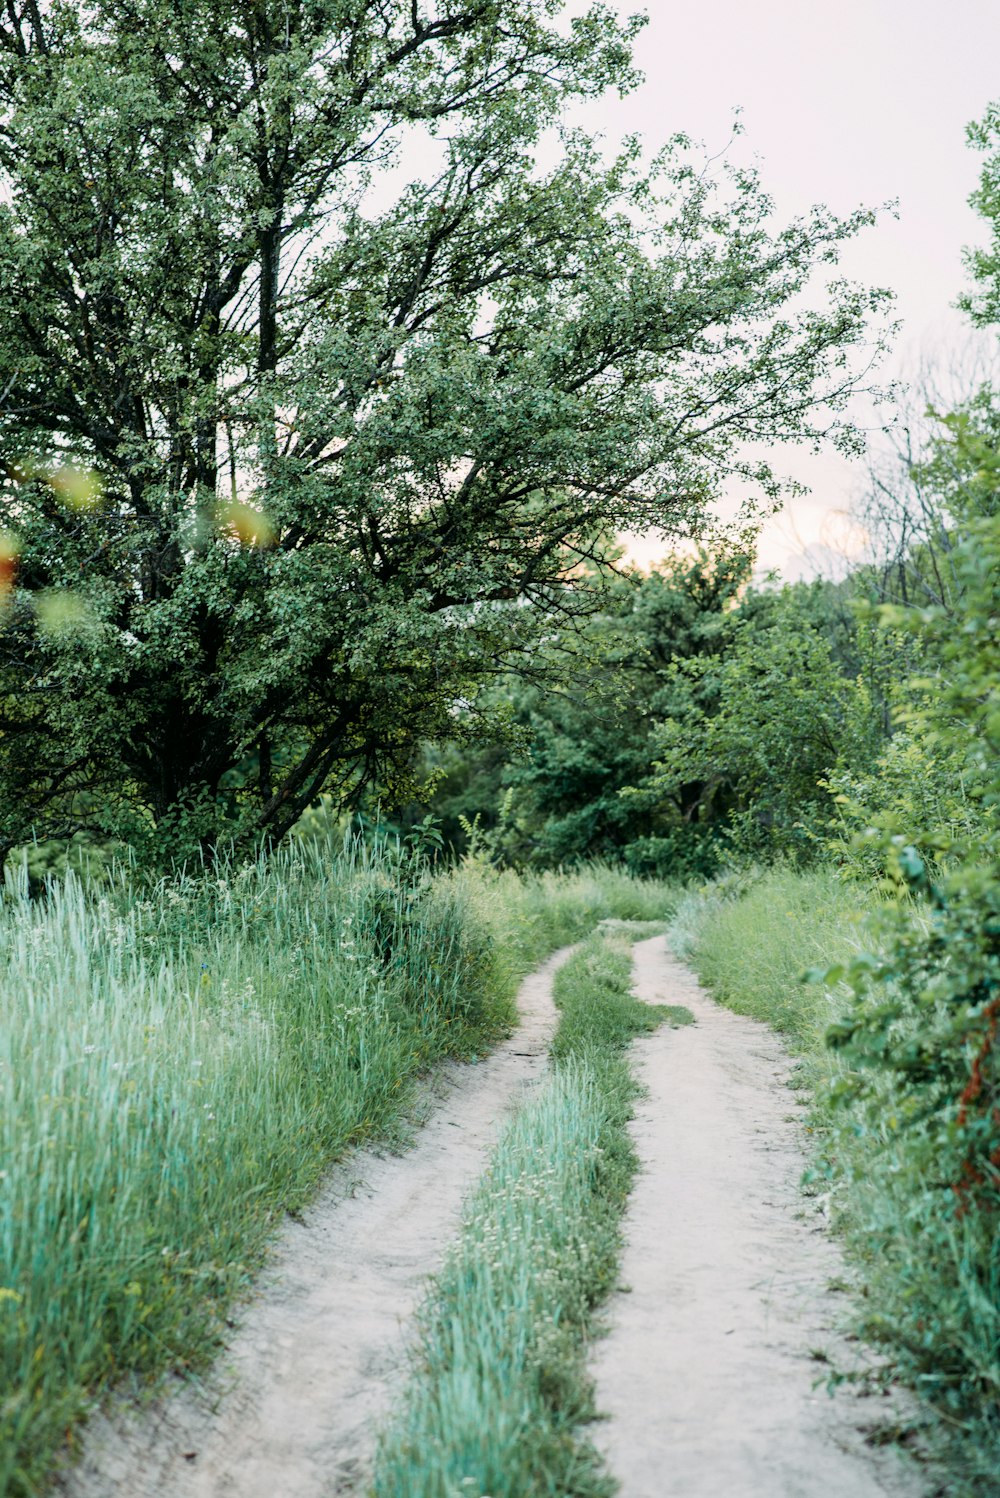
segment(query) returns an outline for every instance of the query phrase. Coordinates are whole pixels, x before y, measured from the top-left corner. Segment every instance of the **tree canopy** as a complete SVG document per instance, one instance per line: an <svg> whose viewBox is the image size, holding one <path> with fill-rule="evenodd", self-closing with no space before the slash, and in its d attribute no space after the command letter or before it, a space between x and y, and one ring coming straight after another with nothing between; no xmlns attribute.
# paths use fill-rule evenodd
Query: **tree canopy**
<svg viewBox="0 0 1000 1498"><path fill-rule="evenodd" d="M614 159L561 122L568 102L635 84L630 48L641 22L619 23L602 4L568 23L553 0L97 0L87 7L11 0L0 23L0 439L4 598L0 636L0 846L89 826L182 849L228 837L281 837L324 788L343 804L373 783L403 785L416 739L446 736L456 705L528 652L557 616L587 611L605 535L619 527L692 530L729 476L774 497L781 485L761 453L782 440L854 440L839 412L871 352L871 320L884 296L840 282L809 290L869 214L841 220L821 209L781 229L754 173L723 169L715 183L680 137L649 162L634 140Z"/></svg>

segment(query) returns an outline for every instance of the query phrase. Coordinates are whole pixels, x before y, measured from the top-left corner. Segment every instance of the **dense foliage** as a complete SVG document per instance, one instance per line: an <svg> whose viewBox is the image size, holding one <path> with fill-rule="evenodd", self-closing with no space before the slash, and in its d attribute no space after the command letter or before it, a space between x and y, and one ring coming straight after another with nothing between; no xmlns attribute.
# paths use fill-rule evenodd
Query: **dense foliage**
<svg viewBox="0 0 1000 1498"><path fill-rule="evenodd" d="M902 832L868 833L881 842L898 879L917 899L892 905L882 920L877 955L856 957L845 973L856 995L853 1009L830 1033L831 1042L844 1050L852 1069L839 1091L882 1147L861 1165L873 1207L864 1229L879 1263L873 1329L890 1342L905 1369L958 1421L980 1413L992 1426L991 1447L1000 1452L1000 1050L1000 825L1000 634L999 630L1000 518L993 516L968 523L968 538L956 550L956 574L961 586L961 630L943 606L898 621L918 630L931 674L914 684L915 700L905 713L911 744L918 743L962 785L963 819L939 824L924 818ZM887 1221L903 1225L887 1236Z"/></svg>
<svg viewBox="0 0 1000 1498"><path fill-rule="evenodd" d="M226 840L280 839L324 788L341 805L372 783L401 791L417 739L447 736L454 706L586 599L578 568L610 528L695 524L727 474L742 473L760 493L778 489L768 464L744 456L786 438L853 437L836 416L853 384L849 361L882 297L839 282L802 300L804 290L870 214L841 221L822 210L774 232L771 205L754 175L737 171L715 184L678 139L647 165L634 141L609 162L585 136L558 128L567 102L632 85L631 43L641 22L618 23L602 5L562 24L553 0L477 0L437 9L405 2L100 0L84 8L52 3L11 5L0 24L0 456L7 605L0 644L0 853L31 836L93 828L179 855ZM387 167L403 175L415 157L421 163L386 204ZM542 167L538 142L559 136L554 163Z"/></svg>
<svg viewBox="0 0 1000 1498"><path fill-rule="evenodd" d="M602 607L579 628L553 636L546 645L553 668L562 672L561 688L530 680L505 681L495 696L507 705L522 752L512 756L492 746L425 755L424 771L441 775L430 803L447 840L461 849L471 837L484 838L499 857L514 864L551 867L591 858L618 859L637 872L706 870L715 866L714 821L707 813L707 784L693 776L668 788L649 784L660 724L687 711L693 698L708 704L712 686L692 689L684 672L718 653L727 611L734 605L750 571L747 553L720 549L668 562L645 577L623 571L605 589Z"/></svg>
<svg viewBox="0 0 1000 1498"><path fill-rule="evenodd" d="M471 818L494 851L509 862L552 867L595 857L619 859L635 871L679 876L711 873L732 856L788 854L807 861L822 854L844 793L889 745L889 700L900 692L897 651L872 628L857 621L845 585L750 586L752 551L718 546L691 557L675 556L647 574L624 574L606 591L605 607L579 630L555 636L547 647L563 672L562 688L507 681L499 693L521 735L522 753L507 757L495 747L424 751L423 772L440 777L428 804L441 819L446 839L464 848Z"/></svg>

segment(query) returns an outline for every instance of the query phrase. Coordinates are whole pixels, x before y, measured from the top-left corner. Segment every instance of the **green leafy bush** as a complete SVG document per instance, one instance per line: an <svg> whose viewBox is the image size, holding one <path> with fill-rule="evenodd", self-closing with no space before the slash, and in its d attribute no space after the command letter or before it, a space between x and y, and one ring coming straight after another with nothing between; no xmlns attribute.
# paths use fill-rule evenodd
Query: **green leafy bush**
<svg viewBox="0 0 1000 1498"><path fill-rule="evenodd" d="M702 860L692 860L689 872L704 875L720 867L720 847L743 859L793 858L810 862L823 852L822 841L832 810L831 774L871 761L885 733L876 693L860 676L860 636L841 592L830 584L797 585L747 591L719 617L710 650L670 661L671 694L661 693L667 708L652 737L654 765L629 793L640 805L678 796L688 818L695 818L703 837Z"/></svg>
<svg viewBox="0 0 1000 1498"><path fill-rule="evenodd" d="M961 780L969 814L934 826L913 810L912 835L872 827L867 837L896 881L899 899L877 923L875 955L861 955L826 976L846 979L855 993L851 1011L829 1036L849 1069L835 1089L846 1117L840 1132L849 1146L838 1154L838 1169L850 1182L852 1231L866 1261L871 1309L864 1327L890 1347L899 1370L944 1411L953 1427L976 1432L972 1445L1000 1464L1000 823L1000 516L969 519L966 539L953 554L963 598L960 626L945 609L885 612L889 624L918 631L928 673L914 683L905 725L930 758L950 763Z"/></svg>

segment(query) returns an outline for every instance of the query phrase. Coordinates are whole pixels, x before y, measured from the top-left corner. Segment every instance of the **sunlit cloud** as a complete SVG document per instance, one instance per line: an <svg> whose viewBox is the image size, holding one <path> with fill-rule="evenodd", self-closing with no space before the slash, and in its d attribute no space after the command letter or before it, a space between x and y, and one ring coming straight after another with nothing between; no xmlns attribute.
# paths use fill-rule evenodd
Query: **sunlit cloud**
<svg viewBox="0 0 1000 1498"><path fill-rule="evenodd" d="M871 539L868 530L848 511L842 508L827 511L820 522L820 542L832 552L849 562L859 562L867 553Z"/></svg>

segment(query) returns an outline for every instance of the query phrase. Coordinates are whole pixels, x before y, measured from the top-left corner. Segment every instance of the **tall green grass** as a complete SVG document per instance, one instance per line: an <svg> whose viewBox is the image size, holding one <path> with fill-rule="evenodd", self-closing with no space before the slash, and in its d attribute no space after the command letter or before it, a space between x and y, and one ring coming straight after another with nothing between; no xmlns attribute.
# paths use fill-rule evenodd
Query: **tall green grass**
<svg viewBox="0 0 1000 1498"><path fill-rule="evenodd" d="M582 865L566 873L542 872L523 873L496 869L484 862L467 860L445 878L465 890L475 909L489 926L512 973L520 976L555 947L577 941L588 935L600 921L652 922L665 923L673 916L679 894L677 887L661 881L636 878L620 869L599 864Z"/></svg>
<svg viewBox="0 0 1000 1498"><path fill-rule="evenodd" d="M671 925L670 944L691 965L716 998L736 1012L762 1020L784 1033L796 1050L816 1061L825 1057L824 1037L828 1026L842 1014L848 990L829 990L823 983L803 983L803 973L812 968L826 968L858 952L865 944L864 915L872 909L872 900L861 887L846 883L832 871L780 868L727 877L686 893L678 902Z"/></svg>
<svg viewBox="0 0 1000 1498"><path fill-rule="evenodd" d="M415 1371L397 1415L379 1446L375 1491L379 1498L454 1498L458 1495L522 1498L529 1493L565 1498L608 1498L617 1487L579 1427L595 1413L583 1356L595 1308L614 1283L620 1247L620 1219L636 1163L626 1129L636 1088L622 1053L632 1036L655 1026L663 1015L634 999L629 992L631 959L624 936L590 940L558 973L555 991L563 1014L553 1048L557 1069L538 1097L521 1110L501 1135L485 1177L468 1202L461 1234L424 1307Z"/></svg>
<svg viewBox="0 0 1000 1498"><path fill-rule="evenodd" d="M515 985L526 963L594 919L659 898L596 870L572 883L519 881L472 866L430 881L404 859L354 846L341 853L299 847L238 869L147 885L120 875L92 889L69 877L36 903L12 882L0 907L0 1491L17 1498L40 1492L53 1455L93 1395L117 1380L199 1365L219 1346L227 1306L246 1286L281 1216L305 1203L332 1157L349 1143L392 1128L404 1106L410 1081L437 1056L479 1051L512 1023Z"/></svg>

